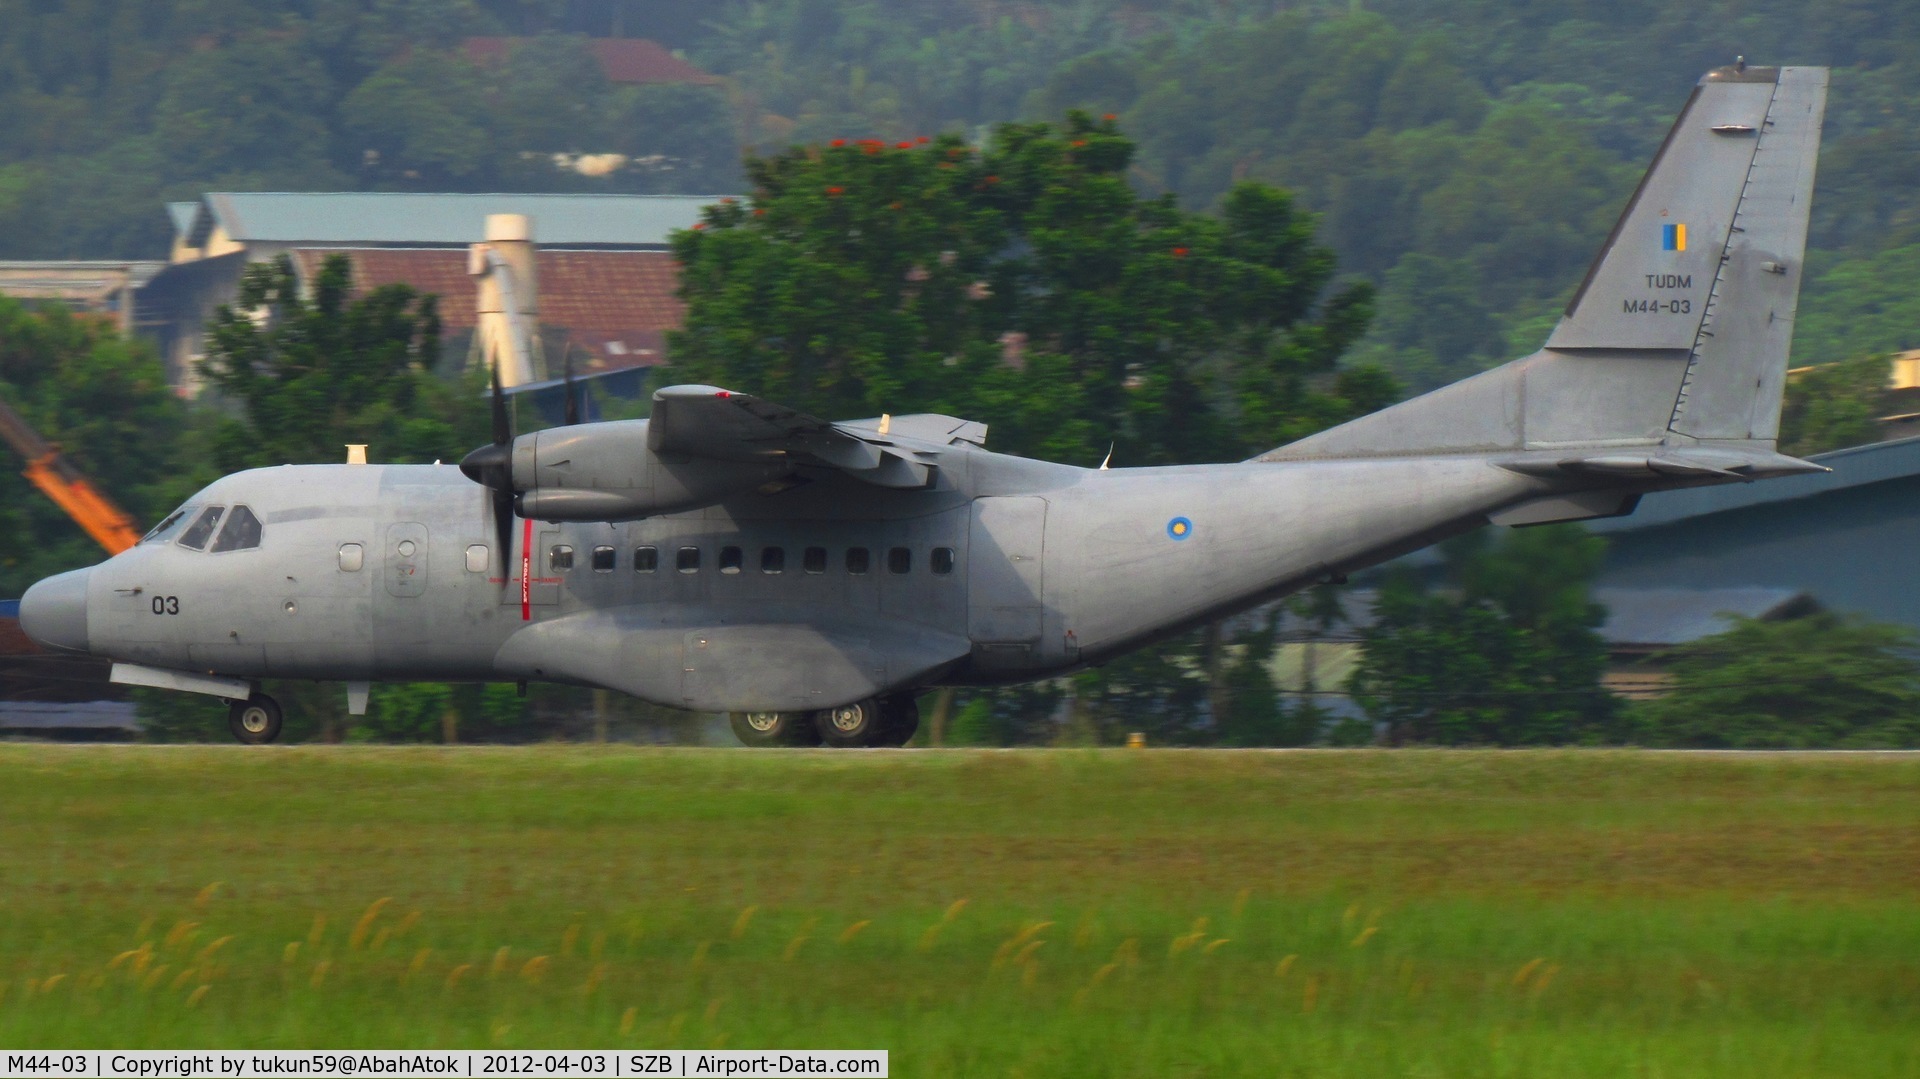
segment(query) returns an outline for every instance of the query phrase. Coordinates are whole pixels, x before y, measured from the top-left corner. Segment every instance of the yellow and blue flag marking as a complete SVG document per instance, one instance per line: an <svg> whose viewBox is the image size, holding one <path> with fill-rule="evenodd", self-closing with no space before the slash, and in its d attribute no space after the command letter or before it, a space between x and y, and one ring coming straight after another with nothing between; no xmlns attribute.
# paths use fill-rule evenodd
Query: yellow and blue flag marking
<svg viewBox="0 0 1920 1079"><path fill-rule="evenodd" d="M1670 223L1662 225L1662 249L1666 251L1685 251L1687 247L1687 229L1686 224Z"/></svg>

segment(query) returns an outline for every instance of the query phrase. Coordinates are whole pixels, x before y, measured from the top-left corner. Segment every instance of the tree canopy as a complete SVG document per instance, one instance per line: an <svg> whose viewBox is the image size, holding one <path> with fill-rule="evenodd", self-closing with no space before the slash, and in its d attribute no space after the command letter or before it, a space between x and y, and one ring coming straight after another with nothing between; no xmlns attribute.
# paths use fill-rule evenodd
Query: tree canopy
<svg viewBox="0 0 1920 1079"><path fill-rule="evenodd" d="M1334 284L1333 254L1314 240L1312 222L1283 191L1248 182L1230 192L1217 216L1181 210L1170 196L1143 197L1125 180L1134 147L1112 121L1073 112L1063 125L1001 125L982 149L951 136L897 142L844 141L748 160L753 195L709 209L702 226L676 237L687 323L669 339L675 379L739 386L830 417L927 410L992 419L995 447L1092 464L1114 443L1129 464L1228 459L1296 437L1390 401L1391 383L1375 371L1334 371L1339 354L1364 331L1372 291L1362 283Z"/></svg>
<svg viewBox="0 0 1920 1079"><path fill-rule="evenodd" d="M1370 719L1385 726L1390 742L1462 745L1530 745L1620 741L1617 701L1599 685L1607 657L1598 630L1605 613L1588 591L1604 554L1604 541L1572 525L1506 531L1502 536L1477 531L1444 544L1445 577L1438 588L1404 570L1389 576L1379 591L1372 624L1361 633L1365 654L1348 687Z"/></svg>
<svg viewBox="0 0 1920 1079"><path fill-rule="evenodd" d="M165 252L164 201L222 189L578 190L743 193L737 151L871 137L891 143L944 132L982 144L995 123L1112 112L1138 144L1125 178L1145 194L1177 191L1186 209L1220 208L1241 179L1292 189L1343 267L1377 286L1379 317L1353 359L1386 365L1408 389L1422 389L1537 348L1699 72L1743 54L1759 63L1830 64L1835 70L1796 357L1802 365L1919 346L1905 297L1920 295L1920 191L1909 181L1920 135L1913 113L1920 96L1920 14L1902 0L1721 0L1706 4L1484 0L1435 6L1410 0L1309 0L1277 7L1271 0L957 0L941 4L848 0L722 0L704 7L617 0L431 0L427 2L263 0L0 0L0 257L139 257ZM721 86L612 84L588 54L592 37L652 36L725 80ZM518 37L502 62L477 62L463 42L476 34ZM579 154L625 156L600 176L579 172Z"/></svg>
<svg viewBox="0 0 1920 1079"><path fill-rule="evenodd" d="M1824 613L1775 623L1742 618L1728 631L1696 641L1667 657L1675 682L1671 693L1644 706L1645 737L1653 743L1693 748L1906 748L1920 746L1920 658L1913 633L1905 628Z"/></svg>
<svg viewBox="0 0 1920 1079"><path fill-rule="evenodd" d="M327 258L305 297L286 256L247 268L236 305L221 307L210 324L203 370L210 381L240 412L222 419L215 436L216 457L224 470L288 463L327 463L342 460L344 443L370 443L382 461L419 462L455 457L488 438L479 382L474 378L452 381L434 376L439 331L436 298L400 284L383 286L356 298L350 294L350 263L338 255Z"/></svg>
<svg viewBox="0 0 1920 1079"><path fill-rule="evenodd" d="M209 464L196 457L197 432L190 428L187 407L168 389L162 364L149 347L121 336L112 322L71 314L56 305L32 309L0 296L0 395L94 484L144 527L213 475ZM99 561L104 554L66 514L19 475L26 462L0 446L12 463L0 470L0 592L14 597L43 576Z"/></svg>

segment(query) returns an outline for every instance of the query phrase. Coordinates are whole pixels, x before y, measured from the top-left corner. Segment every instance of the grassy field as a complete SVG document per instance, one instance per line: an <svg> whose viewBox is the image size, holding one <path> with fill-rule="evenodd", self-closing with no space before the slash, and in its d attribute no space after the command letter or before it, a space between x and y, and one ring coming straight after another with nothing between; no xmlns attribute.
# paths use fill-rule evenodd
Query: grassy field
<svg viewBox="0 0 1920 1079"><path fill-rule="evenodd" d="M740 750L0 747L0 1047L885 1047L896 1075L1701 1076L1920 1075L1920 757L1733 756L1587 752L1266 752L1144 751L754 752Z"/></svg>

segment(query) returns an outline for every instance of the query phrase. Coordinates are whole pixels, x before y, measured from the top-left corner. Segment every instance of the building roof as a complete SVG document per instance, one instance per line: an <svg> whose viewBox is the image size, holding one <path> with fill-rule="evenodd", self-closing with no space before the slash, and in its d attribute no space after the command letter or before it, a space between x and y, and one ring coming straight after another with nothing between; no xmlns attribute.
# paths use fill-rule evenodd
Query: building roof
<svg viewBox="0 0 1920 1079"><path fill-rule="evenodd" d="M535 241L545 248L665 248L673 231L690 227L699 220L701 209L722 196L550 194L454 194L375 192L215 192L202 195L181 234L188 247L202 247L216 225L236 242L300 245L421 246L465 246L483 239L485 217L499 213L525 214L533 217Z"/></svg>
<svg viewBox="0 0 1920 1079"><path fill-rule="evenodd" d="M543 248L536 251L540 324L568 331L569 341L589 356L580 373L663 363L663 332L680 327L685 309L675 294L678 283L674 262L668 253L645 251L556 251ZM388 284L405 283L421 291L438 294L441 325L451 331L471 330L477 323L475 280L468 275L465 250L300 248L292 252L299 274L310 281L328 255L345 255L352 261L352 287L357 294Z"/></svg>
<svg viewBox="0 0 1920 1079"><path fill-rule="evenodd" d="M168 266L164 261L144 260L124 261L104 260L0 260L0 293L22 298L75 299L93 299L102 298L126 288L140 288Z"/></svg>
<svg viewBox="0 0 1920 1079"><path fill-rule="evenodd" d="M672 83L702 85L718 84L719 79L675 55L665 47L651 40L634 38L592 38L586 45L598 61L607 79L615 83L638 84ZM513 48L528 39L503 37L475 37L464 40L463 47L468 58L476 64L493 65L503 63L509 56Z"/></svg>
<svg viewBox="0 0 1920 1079"><path fill-rule="evenodd" d="M1600 632L1611 648L1666 648L1684 644L1731 629L1734 617L1769 620L1799 617L1818 611L1820 605L1805 591L1780 588L1753 587L1706 589L1651 588L1601 588L1593 590L1593 599L1607 608L1608 616Z"/></svg>

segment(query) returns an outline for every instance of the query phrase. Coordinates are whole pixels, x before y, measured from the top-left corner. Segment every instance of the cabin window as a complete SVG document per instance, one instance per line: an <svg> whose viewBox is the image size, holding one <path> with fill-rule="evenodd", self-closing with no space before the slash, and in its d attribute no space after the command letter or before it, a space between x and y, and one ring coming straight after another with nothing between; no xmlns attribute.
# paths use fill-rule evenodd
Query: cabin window
<svg viewBox="0 0 1920 1079"><path fill-rule="evenodd" d="M676 565L678 572L685 574L697 573L700 569L701 559L700 548L692 546L679 548L677 554Z"/></svg>
<svg viewBox="0 0 1920 1079"><path fill-rule="evenodd" d="M364 549L360 543L344 543L339 548L338 554L339 568L344 572L357 572L361 570L364 564Z"/></svg>
<svg viewBox="0 0 1920 1079"><path fill-rule="evenodd" d="M890 573L897 575L903 575L909 573L912 567L912 553L910 548L904 547L894 547L888 551L888 568Z"/></svg>
<svg viewBox="0 0 1920 1079"><path fill-rule="evenodd" d="M809 574L822 574L827 570L828 552L824 547L809 547L804 550L803 557L803 567L805 572Z"/></svg>
<svg viewBox="0 0 1920 1079"><path fill-rule="evenodd" d="M762 572L766 574L779 574L784 572L785 562L785 556L784 547L764 547L761 553L760 566Z"/></svg>
<svg viewBox="0 0 1920 1079"><path fill-rule="evenodd" d="M594 548L592 554L592 569L597 572L610 572L616 568L616 553L614 547L602 545Z"/></svg>
<svg viewBox="0 0 1920 1079"><path fill-rule="evenodd" d="M181 507L173 512L151 530L142 539L140 543L163 542L184 520L192 507Z"/></svg>
<svg viewBox="0 0 1920 1079"><path fill-rule="evenodd" d="M948 575L953 571L955 563L955 552L953 548L947 547L937 547L932 550L930 558L930 571L936 575Z"/></svg>
<svg viewBox="0 0 1920 1079"><path fill-rule="evenodd" d="M262 525L258 518L245 505L236 505L227 517L225 523L210 549L213 553L259 548L262 537Z"/></svg>
<svg viewBox="0 0 1920 1079"><path fill-rule="evenodd" d="M574 549L569 545L560 544L551 546L549 556L549 570L556 573L570 572L574 565Z"/></svg>
<svg viewBox="0 0 1920 1079"><path fill-rule="evenodd" d="M658 562L658 553L656 548L652 546L644 546L634 549L634 568L636 573L656 573Z"/></svg>
<svg viewBox="0 0 1920 1079"><path fill-rule="evenodd" d="M490 551L488 546L480 544L468 545L465 554L465 564L467 572L476 573L484 573L488 570Z"/></svg>
<svg viewBox="0 0 1920 1079"><path fill-rule="evenodd" d="M740 573L743 565L743 557L742 548L735 546L726 546L721 549L719 560L719 569L721 573L731 575Z"/></svg>
<svg viewBox="0 0 1920 1079"><path fill-rule="evenodd" d="M213 535L215 527L224 511L224 507L214 506L203 511L184 532L178 542L181 546L194 550L202 550Z"/></svg>
<svg viewBox="0 0 1920 1079"><path fill-rule="evenodd" d="M870 568L870 553L868 549L863 547L856 547L847 549L845 561L846 569L849 574L866 574Z"/></svg>

